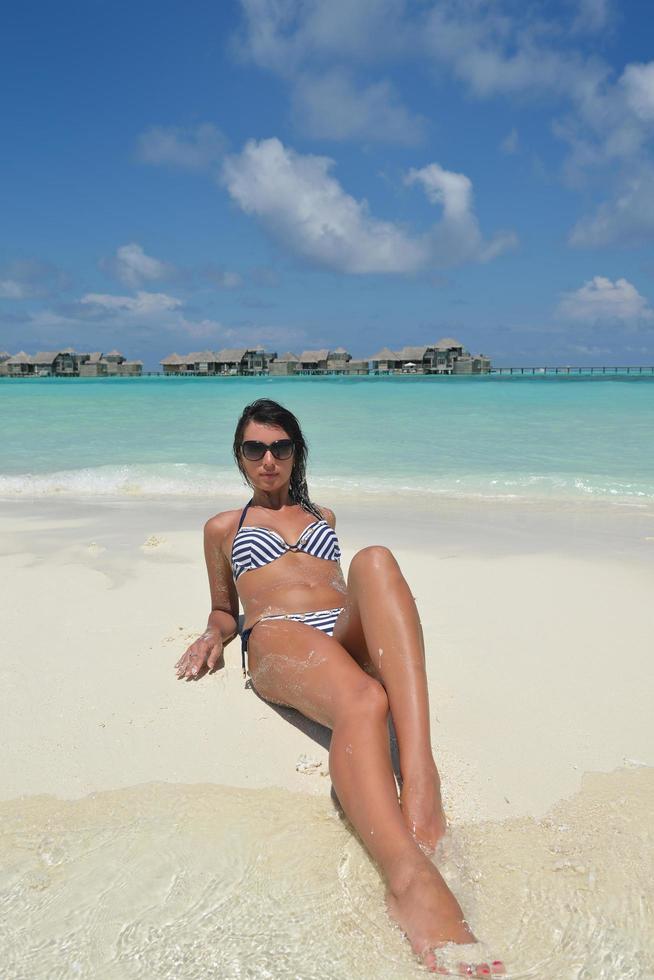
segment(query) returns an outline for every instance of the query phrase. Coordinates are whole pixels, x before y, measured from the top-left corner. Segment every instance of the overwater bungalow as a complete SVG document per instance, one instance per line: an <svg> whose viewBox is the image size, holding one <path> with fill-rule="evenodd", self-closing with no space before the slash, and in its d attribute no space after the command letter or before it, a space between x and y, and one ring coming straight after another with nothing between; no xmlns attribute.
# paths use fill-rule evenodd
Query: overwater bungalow
<svg viewBox="0 0 654 980"><path fill-rule="evenodd" d="M269 366L269 372L271 376L287 376L296 374L300 363L300 357L292 352L287 352L270 361Z"/></svg>
<svg viewBox="0 0 654 980"><path fill-rule="evenodd" d="M468 374L486 374L491 372L491 359L482 354L472 356L457 339L450 337L444 337L436 343L436 358L433 373L444 373L457 375Z"/></svg>
<svg viewBox="0 0 654 980"><path fill-rule="evenodd" d="M305 350L300 356L300 365L297 373L306 374L323 374L327 372L327 364L329 356L329 349L319 349L317 350Z"/></svg>
<svg viewBox="0 0 654 980"><path fill-rule="evenodd" d="M242 375L247 376L259 375L267 371L269 363L277 356L275 352L268 352L262 347L255 348L223 349L216 354L216 374Z"/></svg>
<svg viewBox="0 0 654 980"><path fill-rule="evenodd" d="M21 351L7 359L4 363L7 375L11 377L16 377L27 376L34 373L35 368L32 357L24 351Z"/></svg>
<svg viewBox="0 0 654 980"><path fill-rule="evenodd" d="M79 377L138 376L142 374L143 362L139 360L129 361L117 349L105 354L96 351L84 356L88 358L79 366Z"/></svg>
<svg viewBox="0 0 654 980"><path fill-rule="evenodd" d="M398 353L398 358L402 364L401 370L405 373L430 373L433 359L435 352L435 347L428 345L420 346L404 346Z"/></svg>
<svg viewBox="0 0 654 980"><path fill-rule="evenodd" d="M402 369L402 363L399 354L386 347L384 347L369 359L372 372L381 374L392 373Z"/></svg>
<svg viewBox="0 0 654 980"><path fill-rule="evenodd" d="M348 372L348 367L349 363L352 359L352 355L343 347L339 347L328 352L327 369L328 373L335 373L340 374Z"/></svg>
<svg viewBox="0 0 654 980"><path fill-rule="evenodd" d="M71 348L57 351L40 351L33 355L28 355L24 350L2 362L4 369L1 373L11 377L35 376L40 377L91 377L115 375L120 376L137 376L142 374L142 361L128 361L119 351L113 351L106 355L99 352L87 353L78 352Z"/></svg>
<svg viewBox="0 0 654 980"><path fill-rule="evenodd" d="M249 348L225 349L216 352L209 350L194 352L185 355L171 354L160 361L165 375L184 375L184 374L221 376L238 375L259 375L266 371L271 360L276 357L276 352L268 352L260 347Z"/></svg>
<svg viewBox="0 0 654 980"><path fill-rule="evenodd" d="M181 370L181 366L184 362L178 353L173 353L160 361L163 368L164 375L169 375L182 373Z"/></svg>
<svg viewBox="0 0 654 980"><path fill-rule="evenodd" d="M457 374L476 374L489 373L491 369L491 360L483 355L471 356L459 341L451 337L444 337L435 344L415 346L406 346L397 352L385 347L371 358L371 369L373 373Z"/></svg>

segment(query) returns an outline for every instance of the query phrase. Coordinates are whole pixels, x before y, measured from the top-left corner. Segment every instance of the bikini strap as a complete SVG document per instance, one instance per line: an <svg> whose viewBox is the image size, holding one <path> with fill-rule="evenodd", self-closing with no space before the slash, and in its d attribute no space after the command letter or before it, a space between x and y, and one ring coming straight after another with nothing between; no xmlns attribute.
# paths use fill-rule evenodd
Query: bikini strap
<svg viewBox="0 0 654 980"><path fill-rule="evenodd" d="M253 502L252 498L245 506L241 514L237 530L237 534L241 528L243 524L247 511Z"/></svg>

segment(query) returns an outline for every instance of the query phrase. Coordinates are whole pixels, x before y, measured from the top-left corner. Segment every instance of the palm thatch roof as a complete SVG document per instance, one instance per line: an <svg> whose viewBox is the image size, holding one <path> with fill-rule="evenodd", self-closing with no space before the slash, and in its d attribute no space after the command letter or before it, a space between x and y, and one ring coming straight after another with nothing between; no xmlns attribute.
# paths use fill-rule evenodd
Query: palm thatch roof
<svg viewBox="0 0 654 980"><path fill-rule="evenodd" d="M300 356L300 361L303 363L317 363L320 361L327 360L329 355L329 349L319 349L317 350L305 350Z"/></svg>
<svg viewBox="0 0 654 980"><path fill-rule="evenodd" d="M40 351L32 356L31 362L36 365L52 365L60 352L58 351Z"/></svg>
<svg viewBox="0 0 654 980"><path fill-rule="evenodd" d="M290 352L287 352L277 357L276 356L275 361L286 362L299 362L300 358L296 355Z"/></svg>
<svg viewBox="0 0 654 980"><path fill-rule="evenodd" d="M436 349L445 350L455 348L463 348L463 345L457 340L451 337L442 338L434 345Z"/></svg>
<svg viewBox="0 0 654 980"><path fill-rule="evenodd" d="M215 358L216 362L234 363L241 362L247 352L247 348L242 348L240 349L224 349L216 353Z"/></svg>
<svg viewBox="0 0 654 980"><path fill-rule="evenodd" d="M405 346L398 354L399 359L407 361L420 362L423 360L428 349L428 345L422 346Z"/></svg>
<svg viewBox="0 0 654 980"><path fill-rule="evenodd" d="M371 361L377 361L400 360L400 356L397 352L391 351L388 347L384 347L370 358Z"/></svg>

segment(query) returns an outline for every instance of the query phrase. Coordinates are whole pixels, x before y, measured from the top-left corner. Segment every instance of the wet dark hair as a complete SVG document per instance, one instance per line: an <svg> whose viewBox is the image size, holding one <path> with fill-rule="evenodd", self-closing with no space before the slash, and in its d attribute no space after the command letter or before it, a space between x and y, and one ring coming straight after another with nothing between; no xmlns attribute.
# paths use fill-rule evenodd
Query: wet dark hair
<svg viewBox="0 0 654 980"><path fill-rule="evenodd" d="M244 431L248 423L252 421L262 424L280 427L287 433L294 446L294 455L289 487L289 496L292 502L298 505L321 520L323 516L317 507L309 498L305 472L308 449L307 443L302 433L298 420L291 412L275 401L268 399L258 399L245 407L238 421L234 435L233 452L238 467L246 483L250 484L241 456L241 447Z"/></svg>

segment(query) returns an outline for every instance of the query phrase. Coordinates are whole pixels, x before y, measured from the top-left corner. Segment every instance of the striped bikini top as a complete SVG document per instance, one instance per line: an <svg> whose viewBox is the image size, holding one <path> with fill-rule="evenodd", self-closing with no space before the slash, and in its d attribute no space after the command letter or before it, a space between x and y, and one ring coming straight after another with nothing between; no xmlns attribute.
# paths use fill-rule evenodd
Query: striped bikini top
<svg viewBox="0 0 654 980"><path fill-rule="evenodd" d="M252 502L251 500L242 511L238 529L233 542L231 557L233 575L235 580L245 572L258 569L281 557L288 552L299 552L327 560L340 561L341 553L336 533L324 519L316 520L305 528L295 544L288 544L282 536L270 528L243 525L246 513Z"/></svg>

